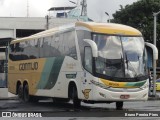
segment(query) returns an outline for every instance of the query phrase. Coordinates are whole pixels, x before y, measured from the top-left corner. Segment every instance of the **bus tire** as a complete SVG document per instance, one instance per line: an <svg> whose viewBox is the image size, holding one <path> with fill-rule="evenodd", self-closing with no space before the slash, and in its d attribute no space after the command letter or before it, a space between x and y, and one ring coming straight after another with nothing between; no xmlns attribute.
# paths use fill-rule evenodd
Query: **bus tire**
<svg viewBox="0 0 160 120"><path fill-rule="evenodd" d="M123 108L123 102L116 102L116 110L122 110Z"/></svg>
<svg viewBox="0 0 160 120"><path fill-rule="evenodd" d="M23 87L24 86L20 85L18 87L18 97L20 102L23 102L24 99L23 94Z"/></svg>
<svg viewBox="0 0 160 120"><path fill-rule="evenodd" d="M24 102L29 102L30 101L29 88L27 83L24 87L23 91L24 97Z"/></svg>
<svg viewBox="0 0 160 120"><path fill-rule="evenodd" d="M81 104L81 102L78 98L78 94L77 89L74 85L72 88L71 94L72 92L71 99L72 99L74 108L80 108Z"/></svg>

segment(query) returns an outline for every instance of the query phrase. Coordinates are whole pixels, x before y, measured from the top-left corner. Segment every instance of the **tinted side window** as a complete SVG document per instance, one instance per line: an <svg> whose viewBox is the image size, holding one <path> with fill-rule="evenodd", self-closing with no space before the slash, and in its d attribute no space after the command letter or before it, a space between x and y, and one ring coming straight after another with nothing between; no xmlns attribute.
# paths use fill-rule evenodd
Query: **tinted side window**
<svg viewBox="0 0 160 120"><path fill-rule="evenodd" d="M38 40L36 39L28 41L28 45L26 49L27 52L28 50L28 55L29 59L34 59L39 58L39 47L38 49L37 44Z"/></svg>
<svg viewBox="0 0 160 120"><path fill-rule="evenodd" d="M14 47L14 54L13 52L14 56L14 60L21 60L23 58L21 57L23 50L23 45L19 44L21 43L18 43L14 44L15 49Z"/></svg>
<svg viewBox="0 0 160 120"><path fill-rule="evenodd" d="M58 34L54 34L56 35L51 36L51 43L50 43L52 48L51 55L51 56L56 57L61 55L61 52L59 50L60 38Z"/></svg>
<svg viewBox="0 0 160 120"><path fill-rule="evenodd" d="M38 58L53 57L65 56L69 56L75 59L77 59L77 55L75 41L75 31L66 31L68 32L57 33L51 36L41 38L37 39L30 40L19 43L14 44L10 45L10 54L9 56L11 60L19 60L34 59Z"/></svg>
<svg viewBox="0 0 160 120"><path fill-rule="evenodd" d="M63 50L65 55L68 56L73 57L71 58L77 59L76 45L75 42L75 31L71 31L63 33L64 38L63 41Z"/></svg>
<svg viewBox="0 0 160 120"><path fill-rule="evenodd" d="M85 53L84 56L85 54L84 59L84 68L91 73L92 73L92 52L91 47L85 47L85 51L84 49Z"/></svg>
<svg viewBox="0 0 160 120"><path fill-rule="evenodd" d="M51 37L49 36L50 37L45 37L40 39L40 57L51 57L52 46L51 45Z"/></svg>
<svg viewBox="0 0 160 120"><path fill-rule="evenodd" d="M19 43L19 48L21 49L20 52L21 50L20 57L20 58L16 60L24 60L29 59L29 55L27 54L25 49L28 47L28 42L26 41L27 42L23 42ZM28 49L27 52L29 52Z"/></svg>
<svg viewBox="0 0 160 120"><path fill-rule="evenodd" d="M87 31L79 30L75 31L77 32L78 42L79 47L80 49L80 53L83 66L84 64L84 60L83 62L84 58L84 47L89 45L85 42L84 41L83 39L91 39L91 32Z"/></svg>
<svg viewBox="0 0 160 120"><path fill-rule="evenodd" d="M39 58L39 48L35 45L37 45L37 40L29 40L31 41L26 41L14 44L12 44L10 45L10 49L9 58L14 61L21 60L34 59Z"/></svg>
<svg viewBox="0 0 160 120"><path fill-rule="evenodd" d="M14 44L10 44L9 54L9 58L12 60L16 59L14 57L14 55L15 49Z"/></svg>

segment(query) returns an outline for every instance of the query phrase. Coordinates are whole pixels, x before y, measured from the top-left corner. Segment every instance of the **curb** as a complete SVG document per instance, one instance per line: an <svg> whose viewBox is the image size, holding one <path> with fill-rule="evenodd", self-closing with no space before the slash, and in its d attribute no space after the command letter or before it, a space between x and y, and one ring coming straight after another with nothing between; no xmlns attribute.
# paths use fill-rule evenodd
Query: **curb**
<svg viewBox="0 0 160 120"><path fill-rule="evenodd" d="M18 100L18 97L16 96L14 97L8 97L0 98L0 100Z"/></svg>

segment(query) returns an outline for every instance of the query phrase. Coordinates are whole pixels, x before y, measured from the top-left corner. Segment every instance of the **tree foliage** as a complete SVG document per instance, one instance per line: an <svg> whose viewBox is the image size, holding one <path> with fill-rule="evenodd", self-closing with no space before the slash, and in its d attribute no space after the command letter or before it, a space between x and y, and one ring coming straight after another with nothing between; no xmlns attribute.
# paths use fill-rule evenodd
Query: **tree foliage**
<svg viewBox="0 0 160 120"><path fill-rule="evenodd" d="M154 20L153 13L156 12L160 11L160 0L140 0L136 2L135 2L131 5L126 5L123 9L123 6L120 6L120 10L113 14L113 18L112 22L117 23L125 24L133 27L136 28L141 31L144 37L145 41L152 43L153 43L153 36L154 24ZM157 17L157 46L159 49L160 52L160 13Z"/></svg>

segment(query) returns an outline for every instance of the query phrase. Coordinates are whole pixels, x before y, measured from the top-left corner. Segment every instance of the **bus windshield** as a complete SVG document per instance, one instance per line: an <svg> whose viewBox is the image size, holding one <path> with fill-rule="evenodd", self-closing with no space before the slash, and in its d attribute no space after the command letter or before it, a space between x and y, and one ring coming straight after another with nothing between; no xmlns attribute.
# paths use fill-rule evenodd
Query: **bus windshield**
<svg viewBox="0 0 160 120"><path fill-rule="evenodd" d="M93 34L93 39L97 45L98 49L98 56L95 60L95 71L97 74L101 74L112 77L125 78L134 78L138 77L145 76L147 72L146 71L146 60L147 58L145 52L144 42L143 37L135 36L125 36L119 35L119 36L100 34Z"/></svg>

